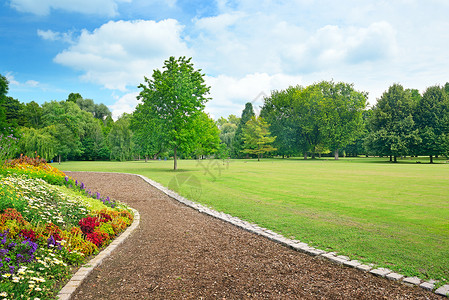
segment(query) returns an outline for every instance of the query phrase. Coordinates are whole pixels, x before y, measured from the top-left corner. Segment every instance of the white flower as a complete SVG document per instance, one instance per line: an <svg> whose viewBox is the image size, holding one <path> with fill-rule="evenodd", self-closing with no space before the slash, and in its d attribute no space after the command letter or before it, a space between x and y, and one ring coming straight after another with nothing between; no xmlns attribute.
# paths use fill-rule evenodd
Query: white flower
<svg viewBox="0 0 449 300"><path fill-rule="evenodd" d="M9 296L8 295L6 292L2 292L1 294L0 292L0 296L5 297Z"/></svg>

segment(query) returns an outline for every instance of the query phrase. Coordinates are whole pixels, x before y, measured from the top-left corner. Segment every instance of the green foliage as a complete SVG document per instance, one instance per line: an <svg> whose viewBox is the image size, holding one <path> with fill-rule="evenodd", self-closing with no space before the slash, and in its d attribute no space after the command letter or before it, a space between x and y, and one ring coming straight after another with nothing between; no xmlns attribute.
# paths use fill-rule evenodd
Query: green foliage
<svg viewBox="0 0 449 300"><path fill-rule="evenodd" d="M106 117L111 116L111 113L107 106L101 103L102 104L95 104L93 100L91 99L84 99L82 97L78 98L77 98L75 103L79 106L81 110L91 113L93 117L100 120L104 120Z"/></svg>
<svg viewBox="0 0 449 300"><path fill-rule="evenodd" d="M24 125L26 121L24 118L23 114L24 104L23 104L16 99L15 99L11 97L5 97L5 100L2 106L4 107L5 111L6 120L7 126L13 128L17 128L18 126L22 126Z"/></svg>
<svg viewBox="0 0 449 300"><path fill-rule="evenodd" d="M393 84L381 97L373 108L372 115L368 121L370 132L365 141L365 146L372 154L381 155L393 156L396 163L397 157L416 153L417 146L422 142L417 129L416 129L413 117L414 104L412 100L410 90L405 90L400 84Z"/></svg>
<svg viewBox="0 0 449 300"><path fill-rule="evenodd" d="M177 170L177 150L189 152L192 146L192 142L186 130L190 128L197 114L203 110L205 104L209 99L205 97L209 92L209 87L204 83L203 74L200 73L201 70L195 70L190 58L181 57L177 59L171 57L164 62L164 71L154 70L151 79L145 77L145 84L138 85L142 90L138 97L148 109L149 112L163 122L164 126L164 133L167 137L170 146L174 152L174 169Z"/></svg>
<svg viewBox="0 0 449 300"><path fill-rule="evenodd" d="M273 91L269 97L264 98L264 104L261 111L261 116L270 124L269 128L271 133L277 137L273 144L277 149L276 153L283 156L291 156L297 154L301 154L304 150L306 153L309 149L301 149L301 136L299 133L299 129L298 124L295 120L294 116L294 95L297 91L303 89L298 86L296 87L290 87L285 90L277 91L278 90Z"/></svg>
<svg viewBox="0 0 449 300"><path fill-rule="evenodd" d="M123 161L131 159L133 154L133 147L132 132L130 128L130 123L131 115L128 114L124 114L115 122L108 136L110 148L110 159L115 160Z"/></svg>
<svg viewBox="0 0 449 300"><path fill-rule="evenodd" d="M82 94L76 93L70 93L68 96L67 100L65 101L76 103L78 99L83 98L81 95Z"/></svg>
<svg viewBox="0 0 449 300"><path fill-rule="evenodd" d="M413 149L413 153L421 155L429 155L432 164L433 160L433 156L449 154L449 98L444 88L437 86L433 86L428 88L415 104L414 116L415 124L419 132L419 135L422 141L419 145L417 149Z"/></svg>
<svg viewBox="0 0 449 300"><path fill-rule="evenodd" d="M16 154L18 150L18 140L13 134L11 129L9 129L10 131L9 135L1 133L0 134L0 167L5 161L5 160L13 158Z"/></svg>
<svg viewBox="0 0 449 300"><path fill-rule="evenodd" d="M270 133L268 129L268 123L264 121L262 117L253 116L246 124L246 125L243 129L243 137L244 143L242 152L250 154L257 155L259 161L261 156L266 153L275 151L277 149L271 146L271 145L277 137L270 137Z"/></svg>
<svg viewBox="0 0 449 300"><path fill-rule="evenodd" d="M335 158L338 159L339 151L357 138L363 130L363 122L362 113L366 106L367 97L367 93L359 92L354 90L353 85L341 82L337 83L322 81L318 85L323 95L321 106L324 113L321 121L323 125L323 131L326 138L325 146L333 150L335 154Z"/></svg>
<svg viewBox="0 0 449 300"><path fill-rule="evenodd" d="M27 204L27 202L22 196L15 192L15 191L14 187L6 184L1 183L0 187L0 213L5 212L3 211L7 208L13 208L20 212L24 210ZM1 179L0 177L0 181L3 181L2 177Z"/></svg>
<svg viewBox="0 0 449 300"><path fill-rule="evenodd" d="M153 157L154 159L168 148L169 144L168 136L165 129L163 120L159 119L159 117L153 113L149 106L143 104L139 104L133 114L131 118L130 126L133 132L133 139L136 149L139 153L147 158L149 156Z"/></svg>
<svg viewBox="0 0 449 300"><path fill-rule="evenodd" d="M9 89L9 84L8 80L4 76L0 74L0 133L6 133L7 124L6 117L5 109L6 97L7 94Z"/></svg>
<svg viewBox="0 0 449 300"><path fill-rule="evenodd" d="M217 126L213 120L206 113L202 112L195 117L192 123L192 130L190 131L192 134L192 139L194 142L192 148L195 155L198 156L210 155L216 152L219 146L220 142L219 134L219 130Z"/></svg>
<svg viewBox="0 0 449 300"><path fill-rule="evenodd" d="M241 117L234 135L234 139L232 143L233 147L232 149L233 153L233 157L242 157L242 151L244 148L243 131L247 123L251 118L255 116L255 115L252 104L252 103L247 103L246 102L245 107L242 113Z"/></svg>
<svg viewBox="0 0 449 300"><path fill-rule="evenodd" d="M20 133L19 146L20 151L23 155L31 157L38 155L48 161L54 157L57 153L57 146L58 142L56 138L51 134L52 127L48 127L40 129L22 127L19 132Z"/></svg>
<svg viewBox="0 0 449 300"><path fill-rule="evenodd" d="M25 127L40 128L42 124L42 113L43 115L42 108L36 102L32 101L30 102L25 104L22 109L22 114L24 121L25 119L24 124Z"/></svg>

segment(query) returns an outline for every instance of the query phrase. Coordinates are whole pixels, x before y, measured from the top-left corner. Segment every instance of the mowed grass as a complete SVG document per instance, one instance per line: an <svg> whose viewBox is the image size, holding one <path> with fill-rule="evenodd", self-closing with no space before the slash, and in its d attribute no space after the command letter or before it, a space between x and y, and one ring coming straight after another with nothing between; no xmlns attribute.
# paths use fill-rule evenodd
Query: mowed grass
<svg viewBox="0 0 449 300"><path fill-rule="evenodd" d="M362 261L389 268L408 276L437 279L444 283L449 280L449 164L417 164L411 161L392 164L383 159L355 158L336 161L330 159L314 160L291 159L231 160L228 165L216 160L181 160L178 165L180 170L172 172L173 161L95 162L66 162L55 166L64 171L90 171L135 173L143 175L172 188L198 202L278 232L287 237L297 239L322 249L337 252Z"/></svg>

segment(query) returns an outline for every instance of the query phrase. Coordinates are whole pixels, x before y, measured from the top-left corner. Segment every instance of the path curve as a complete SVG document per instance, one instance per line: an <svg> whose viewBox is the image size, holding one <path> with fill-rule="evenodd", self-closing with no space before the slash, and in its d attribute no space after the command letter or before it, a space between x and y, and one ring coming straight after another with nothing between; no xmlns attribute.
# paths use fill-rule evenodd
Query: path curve
<svg viewBox="0 0 449 300"><path fill-rule="evenodd" d="M136 175L104 173L66 172L72 177L85 184L87 188L129 204L140 212L141 219L139 228L108 257L92 271L73 295L72 299L251 299L417 299L442 299L441 297L418 287L408 287L403 284L376 277L358 270L337 265L325 260L300 253L222 221L200 213L177 202L152 186Z"/></svg>

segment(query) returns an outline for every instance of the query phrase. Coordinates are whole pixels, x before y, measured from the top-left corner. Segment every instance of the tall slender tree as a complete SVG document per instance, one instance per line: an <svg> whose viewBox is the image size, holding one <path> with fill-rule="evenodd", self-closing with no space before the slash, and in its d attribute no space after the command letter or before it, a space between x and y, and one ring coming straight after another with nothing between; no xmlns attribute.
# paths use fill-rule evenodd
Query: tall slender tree
<svg viewBox="0 0 449 300"><path fill-rule="evenodd" d="M252 104L253 103L247 102L241 116L240 121L235 132L233 144L233 153L236 158L242 157L243 143L244 145L243 135L243 131L245 127L247 122L253 117L255 116L255 115Z"/></svg>

